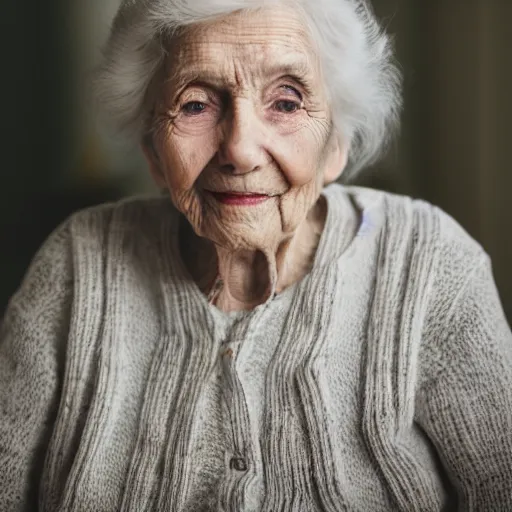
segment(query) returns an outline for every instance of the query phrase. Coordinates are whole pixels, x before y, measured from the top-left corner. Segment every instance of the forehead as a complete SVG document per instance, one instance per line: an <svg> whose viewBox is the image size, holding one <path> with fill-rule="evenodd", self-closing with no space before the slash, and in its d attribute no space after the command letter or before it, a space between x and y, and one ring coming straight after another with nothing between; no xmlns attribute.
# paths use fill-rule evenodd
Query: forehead
<svg viewBox="0 0 512 512"><path fill-rule="evenodd" d="M198 78L205 75L210 79L222 79L237 73L237 68L244 68L254 77L269 77L279 74L298 75L304 77L315 74L318 70L318 59L308 32L301 18L290 8L268 8L250 12L239 12L189 28L174 41L170 63L173 75L181 81Z"/></svg>

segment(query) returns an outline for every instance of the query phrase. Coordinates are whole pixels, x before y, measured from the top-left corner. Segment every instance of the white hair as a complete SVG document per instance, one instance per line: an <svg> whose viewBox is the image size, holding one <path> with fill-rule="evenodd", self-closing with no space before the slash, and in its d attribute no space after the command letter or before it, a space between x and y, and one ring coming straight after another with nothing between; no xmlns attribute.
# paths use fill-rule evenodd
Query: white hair
<svg viewBox="0 0 512 512"><path fill-rule="evenodd" d="M117 127L141 139L147 131L150 113L150 86L172 50L168 43L179 29L240 10L256 9L273 5L290 5L302 12L321 61L326 89L330 102L333 126L341 141L349 145L349 171L353 173L377 159L391 140L398 126L401 103L401 84L400 73L394 61L389 38L380 27L366 0L124 0L113 22L96 80L96 91L98 98Z"/></svg>

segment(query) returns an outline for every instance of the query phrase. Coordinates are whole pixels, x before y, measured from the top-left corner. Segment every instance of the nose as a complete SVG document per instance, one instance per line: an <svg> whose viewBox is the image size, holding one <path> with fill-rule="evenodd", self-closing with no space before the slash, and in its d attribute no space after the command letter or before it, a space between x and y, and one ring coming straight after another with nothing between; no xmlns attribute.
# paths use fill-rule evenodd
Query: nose
<svg viewBox="0 0 512 512"><path fill-rule="evenodd" d="M226 116L221 127L222 133L218 154L221 171L233 174L245 174L258 170L268 163L270 159L263 145L264 137L264 127L262 122L258 117L254 107L248 99L241 99L235 103Z"/></svg>

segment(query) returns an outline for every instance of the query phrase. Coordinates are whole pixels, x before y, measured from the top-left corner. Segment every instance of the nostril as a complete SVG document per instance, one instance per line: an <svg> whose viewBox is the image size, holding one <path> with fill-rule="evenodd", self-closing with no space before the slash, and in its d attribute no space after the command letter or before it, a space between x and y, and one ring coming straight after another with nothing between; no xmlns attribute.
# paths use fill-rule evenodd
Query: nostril
<svg viewBox="0 0 512 512"><path fill-rule="evenodd" d="M232 164L225 164L220 166L220 172L221 172L225 174L238 175L248 174L248 173L256 171L260 169L260 166L256 166L252 168L239 168Z"/></svg>
<svg viewBox="0 0 512 512"><path fill-rule="evenodd" d="M225 164L220 167L221 172L228 173L230 173L231 174L235 172L235 166L232 164Z"/></svg>

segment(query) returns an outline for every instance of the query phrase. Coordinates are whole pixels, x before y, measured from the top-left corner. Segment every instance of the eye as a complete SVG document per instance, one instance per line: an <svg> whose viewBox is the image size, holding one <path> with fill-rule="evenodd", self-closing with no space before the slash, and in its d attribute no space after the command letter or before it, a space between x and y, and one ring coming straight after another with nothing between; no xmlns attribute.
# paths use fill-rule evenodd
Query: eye
<svg viewBox="0 0 512 512"><path fill-rule="evenodd" d="M302 104L302 97L297 89L289 85L282 85L279 89L284 92L284 94L288 98L283 98L276 101L273 105L274 109L282 113L290 114L295 112L301 108Z"/></svg>
<svg viewBox="0 0 512 512"><path fill-rule="evenodd" d="M293 113L300 109L300 105L298 102L290 100L278 100L274 105L275 109L281 112L286 113Z"/></svg>
<svg viewBox="0 0 512 512"><path fill-rule="evenodd" d="M193 116L196 115L201 114L206 108L206 104L196 101L192 101L187 103L182 106L182 111L187 115Z"/></svg>

